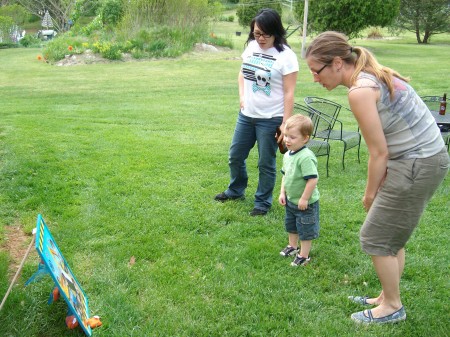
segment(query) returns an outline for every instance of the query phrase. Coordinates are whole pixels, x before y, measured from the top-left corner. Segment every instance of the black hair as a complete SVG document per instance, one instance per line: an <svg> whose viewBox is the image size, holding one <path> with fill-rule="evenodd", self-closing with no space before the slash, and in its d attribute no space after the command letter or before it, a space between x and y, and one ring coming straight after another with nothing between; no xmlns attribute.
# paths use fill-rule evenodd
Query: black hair
<svg viewBox="0 0 450 337"><path fill-rule="evenodd" d="M283 26L281 18L277 11L269 8L265 8L260 10L252 20L250 26L250 32L246 43L248 46L248 43L255 39L253 35L255 22L261 30L266 34L269 34L275 37L274 43L274 47L280 52L284 50L284 45L290 47L287 42L286 37L286 31Z"/></svg>

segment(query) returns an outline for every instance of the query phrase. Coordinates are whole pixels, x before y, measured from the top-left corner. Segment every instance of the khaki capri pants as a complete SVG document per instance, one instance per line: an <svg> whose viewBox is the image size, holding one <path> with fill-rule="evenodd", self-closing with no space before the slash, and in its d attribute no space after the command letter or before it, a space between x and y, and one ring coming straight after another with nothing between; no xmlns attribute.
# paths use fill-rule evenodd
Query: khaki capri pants
<svg viewBox="0 0 450 337"><path fill-rule="evenodd" d="M398 251L403 248L418 224L421 216L428 202L447 174L449 167L449 156L445 147L441 152L428 158L405 159L389 160L387 166L387 174L384 182L377 194L360 231L360 242L363 251L372 256L396 256Z"/></svg>

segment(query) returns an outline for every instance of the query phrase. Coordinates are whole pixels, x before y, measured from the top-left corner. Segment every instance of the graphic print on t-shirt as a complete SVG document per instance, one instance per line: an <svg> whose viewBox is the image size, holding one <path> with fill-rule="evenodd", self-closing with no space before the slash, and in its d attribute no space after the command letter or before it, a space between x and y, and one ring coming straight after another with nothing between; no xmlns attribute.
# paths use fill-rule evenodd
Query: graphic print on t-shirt
<svg viewBox="0 0 450 337"><path fill-rule="evenodd" d="M276 59L272 56L260 53L254 53L244 61L242 65L242 71L244 78L253 82L252 88L253 92L262 91L268 96L270 96L271 90L270 82L271 78L271 69Z"/></svg>

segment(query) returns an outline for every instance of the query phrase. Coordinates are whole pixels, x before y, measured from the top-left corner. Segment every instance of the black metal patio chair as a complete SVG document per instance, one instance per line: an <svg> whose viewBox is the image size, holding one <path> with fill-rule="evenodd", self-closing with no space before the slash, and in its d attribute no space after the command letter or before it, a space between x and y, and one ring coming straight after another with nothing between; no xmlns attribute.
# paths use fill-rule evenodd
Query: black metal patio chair
<svg viewBox="0 0 450 337"><path fill-rule="evenodd" d="M358 127L357 131L352 131L344 130L343 123L338 119L339 113L342 108L350 110L333 101L318 97L309 96L304 99L306 106L321 115L325 117L325 119L329 121L328 126L326 123L319 126L315 132L314 138L320 138L330 140L335 140L343 142L344 146L342 157L342 166L345 170L345 152L356 147L357 149L357 155L358 163L360 163L360 155L361 135Z"/></svg>
<svg viewBox="0 0 450 337"><path fill-rule="evenodd" d="M327 139L315 139L312 134L312 137L306 145L317 157L326 156L326 176L329 176L329 168L330 145ZM310 117L313 123L313 134L315 133L318 126L323 124L330 123L325 117L321 116L316 112L301 104L295 103L294 106L294 114L302 114Z"/></svg>

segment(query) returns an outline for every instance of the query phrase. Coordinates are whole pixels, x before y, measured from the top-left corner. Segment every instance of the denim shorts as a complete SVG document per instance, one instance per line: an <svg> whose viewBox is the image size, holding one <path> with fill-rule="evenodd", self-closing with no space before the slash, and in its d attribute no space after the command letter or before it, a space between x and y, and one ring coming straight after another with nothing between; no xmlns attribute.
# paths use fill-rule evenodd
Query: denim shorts
<svg viewBox="0 0 450 337"><path fill-rule="evenodd" d="M447 174L449 166L449 159L446 147L439 153L429 158L392 160L388 161L386 178L379 190L365 220L360 232L360 242L363 251L372 256L396 256L398 251L403 248L418 224L421 216L428 202Z"/></svg>
<svg viewBox="0 0 450 337"><path fill-rule="evenodd" d="M298 204L295 204L287 200L286 207L285 224L286 232L291 233L298 234L300 240L312 240L318 238L319 234L320 227L319 222L319 201L309 204L307 209L303 211L298 208Z"/></svg>

